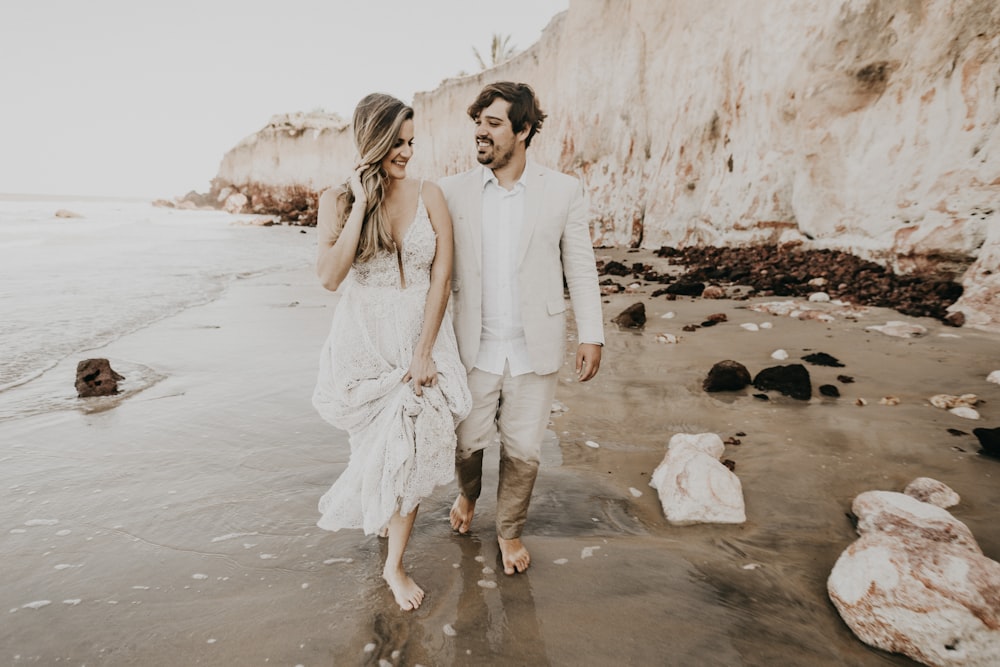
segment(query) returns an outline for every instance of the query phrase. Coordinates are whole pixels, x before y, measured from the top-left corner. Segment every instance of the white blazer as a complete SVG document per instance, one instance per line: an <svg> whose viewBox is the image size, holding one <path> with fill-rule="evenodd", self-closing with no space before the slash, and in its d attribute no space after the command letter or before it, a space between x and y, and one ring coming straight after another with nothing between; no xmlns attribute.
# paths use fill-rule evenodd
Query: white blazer
<svg viewBox="0 0 1000 667"><path fill-rule="evenodd" d="M524 224L518 248L518 275L521 313L532 370L541 375L557 372L562 365L566 347L564 277L568 287L580 342L604 344L603 318L596 266L581 182L575 178L527 161L524 174L526 186ZM483 167L478 166L469 171L442 179L440 183L453 221L455 250L452 283L453 320L461 358L467 370L473 369L479 350L482 322L482 221Z"/></svg>

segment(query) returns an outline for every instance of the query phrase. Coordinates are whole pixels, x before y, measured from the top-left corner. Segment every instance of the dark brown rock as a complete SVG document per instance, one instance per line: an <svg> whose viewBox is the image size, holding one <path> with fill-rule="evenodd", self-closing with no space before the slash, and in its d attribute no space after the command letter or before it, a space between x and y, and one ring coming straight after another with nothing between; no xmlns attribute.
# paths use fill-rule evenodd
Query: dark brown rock
<svg viewBox="0 0 1000 667"><path fill-rule="evenodd" d="M948 314L943 320L944 323L950 326L957 327L962 327L965 323L966 319L964 313L960 311L955 311Z"/></svg>
<svg viewBox="0 0 1000 667"><path fill-rule="evenodd" d="M118 393L118 381L126 379L112 369L108 360L103 358L81 360L77 367L77 376L75 385L79 398L114 395Z"/></svg>
<svg viewBox="0 0 1000 667"><path fill-rule="evenodd" d="M705 284L701 282L685 281L682 280L672 284L666 288L667 293L682 296L700 296L705 288Z"/></svg>
<svg viewBox="0 0 1000 667"><path fill-rule="evenodd" d="M775 390L782 394L798 400L809 400L811 396L811 380L807 369L801 364L789 364L789 365L770 367L759 372L753 379L753 386L761 391Z"/></svg>
<svg viewBox="0 0 1000 667"><path fill-rule="evenodd" d="M646 320L645 306L641 301L628 307L612 320L615 323L624 328L640 328L644 327Z"/></svg>
<svg viewBox="0 0 1000 667"><path fill-rule="evenodd" d="M615 261L611 261L600 268L599 273L602 275L608 275L625 276L631 273L631 270L622 263Z"/></svg>
<svg viewBox="0 0 1000 667"><path fill-rule="evenodd" d="M839 397L840 395L839 389L835 385L827 384L823 384L818 387L819 393L825 396L832 397Z"/></svg>
<svg viewBox="0 0 1000 667"><path fill-rule="evenodd" d="M750 373L744 365L734 360L724 360L713 365L703 383L703 388L706 392L735 391L741 390L750 384L751 378Z"/></svg>
<svg viewBox="0 0 1000 667"><path fill-rule="evenodd" d="M814 365L832 367L844 367L844 364L834 357L824 352L818 352L803 356L802 359Z"/></svg>

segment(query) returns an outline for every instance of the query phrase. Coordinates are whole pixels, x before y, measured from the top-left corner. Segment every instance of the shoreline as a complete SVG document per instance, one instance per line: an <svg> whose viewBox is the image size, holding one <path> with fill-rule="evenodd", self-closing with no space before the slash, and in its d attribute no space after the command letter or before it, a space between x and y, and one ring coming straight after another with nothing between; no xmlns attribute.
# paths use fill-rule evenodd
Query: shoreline
<svg viewBox="0 0 1000 667"><path fill-rule="evenodd" d="M0 423L8 483L0 494L8 614L0 638L11 664L50 663L59 658L116 665L281 663L285 664L460 664L465 661L547 664L732 664L908 665L914 662L865 647L844 625L824 593L832 563L856 536L846 514L855 495L874 488L898 491L917 475L939 478L963 497L951 513L969 526L987 557L1000 559L998 461L980 455L971 429L1000 421L1000 386L984 382L1000 336L872 307L857 319L801 320L751 311L746 307L778 296L743 301L650 297L653 286L605 297L606 349L600 374L590 384L573 383L570 357L561 372L557 399L567 410L553 415L525 537L534 559L529 573L506 578L498 569L492 519L496 468L490 462L471 537L452 536L446 520L455 488L442 487L422 504L405 564L429 595L417 613L399 612L380 578L382 541L353 530L329 534L315 527L317 501L347 463L347 438L322 421L309 404L320 349L337 298L316 285L310 266L236 280L221 297L156 322L87 354L143 364L164 378L104 411L58 411ZM743 485L749 521L739 526L667 524L648 480L675 432L744 433L740 445L725 448ZM731 357L755 372L778 363L769 356L778 347L790 352L789 364L811 351L835 355L845 368L809 367L814 398L803 402L773 394L768 402L753 398L751 390L706 395L700 385L712 364ZM964 420L926 403L934 393L978 393L983 420ZM894 319L921 323L929 332L919 339L896 339L864 328ZM620 329L609 321L638 300L646 306L647 322L642 330ZM819 396L814 388L842 372L855 377L837 400ZM681 329L721 311L728 321L688 332ZM620 254L659 266L650 251ZM751 332L739 325L767 321L773 328ZM677 344L657 342L660 332L679 336ZM899 396L899 406L878 405L885 395Z"/></svg>

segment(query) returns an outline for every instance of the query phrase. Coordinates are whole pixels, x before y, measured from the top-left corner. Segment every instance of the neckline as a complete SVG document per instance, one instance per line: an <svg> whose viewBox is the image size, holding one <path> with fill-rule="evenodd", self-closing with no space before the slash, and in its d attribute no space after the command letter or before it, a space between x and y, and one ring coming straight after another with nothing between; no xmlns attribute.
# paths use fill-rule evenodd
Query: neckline
<svg viewBox="0 0 1000 667"><path fill-rule="evenodd" d="M393 236L393 241L396 246L397 252L401 252L403 244L405 243L419 215L422 202L422 187L423 181L421 180L418 186L418 193L417 200L413 215L404 232L398 242Z"/></svg>

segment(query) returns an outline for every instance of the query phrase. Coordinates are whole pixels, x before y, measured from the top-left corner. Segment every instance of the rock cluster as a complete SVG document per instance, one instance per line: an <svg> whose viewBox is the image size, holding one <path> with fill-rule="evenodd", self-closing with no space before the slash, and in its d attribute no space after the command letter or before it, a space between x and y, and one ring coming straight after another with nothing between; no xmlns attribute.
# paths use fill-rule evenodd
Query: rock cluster
<svg viewBox="0 0 1000 667"><path fill-rule="evenodd" d="M958 323L946 311L961 295L964 288L949 277L931 273L899 275L880 265L841 251L785 249L779 246L674 248L664 246L655 253L687 268L682 281L687 284L701 284L703 289L705 283L750 285L760 295L808 297L821 288L828 296L868 306L888 307L914 317L929 316L954 325ZM657 282L674 282L674 276L659 276Z"/></svg>
<svg viewBox="0 0 1000 667"><path fill-rule="evenodd" d="M852 506L860 538L845 550L833 567L827 583L829 597L848 626L865 643L887 651L902 653L924 664L939 666L983 667L996 665L1000 650L1000 564L984 556L968 527L934 502L949 503L958 499L955 493L933 480L915 481L915 495L927 494L928 503L906 494L871 490L856 497Z"/></svg>

